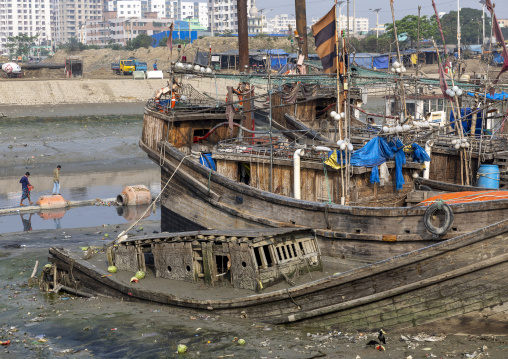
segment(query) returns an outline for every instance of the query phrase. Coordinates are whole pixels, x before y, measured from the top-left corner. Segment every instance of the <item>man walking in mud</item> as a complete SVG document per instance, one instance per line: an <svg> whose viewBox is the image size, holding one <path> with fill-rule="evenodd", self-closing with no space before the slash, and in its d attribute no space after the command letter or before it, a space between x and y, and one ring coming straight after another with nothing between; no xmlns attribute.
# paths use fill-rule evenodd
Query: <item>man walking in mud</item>
<svg viewBox="0 0 508 359"><path fill-rule="evenodd" d="M24 206L23 202L25 198L29 200L29 204L33 204L33 203L30 198L30 192L33 187L30 183L29 180L30 173L26 172L24 176L19 181L22 185L22 195L20 203L20 206Z"/></svg>
<svg viewBox="0 0 508 359"><path fill-rule="evenodd" d="M54 169L53 174L53 178L54 184L53 191L53 195L60 195L60 189L59 176L59 172L61 168L61 166L59 165Z"/></svg>

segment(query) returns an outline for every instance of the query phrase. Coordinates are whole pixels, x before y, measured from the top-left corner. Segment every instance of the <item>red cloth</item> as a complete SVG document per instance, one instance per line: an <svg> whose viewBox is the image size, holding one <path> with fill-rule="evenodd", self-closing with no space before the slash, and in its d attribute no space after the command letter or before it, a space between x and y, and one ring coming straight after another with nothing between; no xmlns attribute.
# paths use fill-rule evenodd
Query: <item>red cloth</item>
<svg viewBox="0 0 508 359"><path fill-rule="evenodd" d="M502 55L504 59L503 66L501 70L493 83L496 84L498 81L502 73L508 70L508 53L500 27L491 2L490 0L486 0L487 9L491 12L493 29L494 36L496 37L497 42L501 42L503 48Z"/></svg>

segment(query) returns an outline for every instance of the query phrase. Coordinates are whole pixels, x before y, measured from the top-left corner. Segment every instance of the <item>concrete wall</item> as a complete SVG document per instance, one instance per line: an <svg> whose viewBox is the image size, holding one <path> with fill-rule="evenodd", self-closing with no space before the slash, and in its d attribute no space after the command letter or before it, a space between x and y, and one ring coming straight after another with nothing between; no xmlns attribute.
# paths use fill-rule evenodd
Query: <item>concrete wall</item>
<svg viewBox="0 0 508 359"><path fill-rule="evenodd" d="M45 80L13 79L0 81L0 106L21 105L51 105L74 104L102 104L111 103L144 102L155 95L157 90L167 85L167 79L134 80L129 77L124 79L77 79ZM218 79L216 84L214 78L190 78L182 81L192 85L200 91L209 93L215 99L217 91L221 100L225 100L226 90L226 81Z"/></svg>

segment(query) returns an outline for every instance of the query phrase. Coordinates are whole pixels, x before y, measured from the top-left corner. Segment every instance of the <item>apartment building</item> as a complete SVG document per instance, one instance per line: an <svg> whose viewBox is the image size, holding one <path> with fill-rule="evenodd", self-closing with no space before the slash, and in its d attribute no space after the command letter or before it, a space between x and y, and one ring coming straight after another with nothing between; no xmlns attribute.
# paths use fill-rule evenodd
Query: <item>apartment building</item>
<svg viewBox="0 0 508 359"><path fill-rule="evenodd" d="M51 0L51 27L52 37L56 45L68 42L70 38L74 37L84 42L85 22L93 20L101 20L104 6L103 0Z"/></svg>
<svg viewBox="0 0 508 359"><path fill-rule="evenodd" d="M52 46L51 17L51 5L50 0L0 0L0 54L4 55L8 55L8 51L6 46L8 41L8 37L14 37L23 34L30 36L38 36L36 44L40 46Z"/></svg>
<svg viewBox="0 0 508 359"><path fill-rule="evenodd" d="M222 33L226 31L238 32L237 0L208 0L208 20L213 32L217 32ZM247 8L248 10L255 6L255 0L247 0Z"/></svg>
<svg viewBox="0 0 508 359"><path fill-rule="evenodd" d="M289 26L294 32L296 29L296 20L294 15L283 14L277 15L272 18L264 19L264 23L263 32L272 33L280 33L289 34Z"/></svg>
<svg viewBox="0 0 508 359"><path fill-rule="evenodd" d="M119 18L116 11L104 12L103 18L99 20L88 21L86 25L86 44L92 45L104 46L110 44L118 44L125 46L131 40L141 34L151 35L168 30L170 25L175 20L168 18L158 18L159 12L147 12L143 18Z"/></svg>

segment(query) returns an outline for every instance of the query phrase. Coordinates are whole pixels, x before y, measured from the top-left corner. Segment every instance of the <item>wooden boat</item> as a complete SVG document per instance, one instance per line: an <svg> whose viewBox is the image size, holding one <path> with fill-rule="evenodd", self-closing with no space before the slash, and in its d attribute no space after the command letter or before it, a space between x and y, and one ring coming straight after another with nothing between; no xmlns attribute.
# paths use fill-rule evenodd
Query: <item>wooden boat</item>
<svg viewBox="0 0 508 359"><path fill-rule="evenodd" d="M162 304L189 310L194 313L207 313L278 324L290 324L302 322L316 327L365 330L407 328L454 316L460 320L462 315L504 304L508 299L508 220L411 252L382 261L318 278L317 271L302 275L303 283L292 286L286 282L279 288L270 288L257 295L243 289L224 290L224 286L232 285L232 277L205 290L189 290L188 287L204 282L204 277L185 274L195 268L200 258L219 264L224 263L220 247L227 245L239 251L246 250L244 260L253 263L259 269L276 268L284 262L276 251L263 251L273 267L265 267L266 262L256 260L247 248L255 243L254 236L265 245L269 243L284 245L285 241L293 236L296 241L303 240L310 232L278 229L270 231L240 231L164 234L142 238L130 238L127 242L118 244L127 255L128 269L112 275L106 271L108 262L104 253L87 260L66 250L52 247L50 251L53 267L42 274L47 289L64 290L87 296L100 294L132 301L143 301ZM168 265L192 283L167 279L156 272L165 273ZM135 283L128 281L135 271L147 267L147 278ZM186 256L179 256L184 252L167 250L182 240L186 242ZM340 259L323 259L323 268ZM221 274L218 268L209 272L210 276ZM225 237L221 242L213 243L220 234ZM238 261L231 266L236 269L243 267ZM211 249L217 245L214 259ZM160 259L150 263L149 257ZM188 258L194 258L193 262L186 262ZM201 243L196 239L203 237ZM244 268L251 269L247 263Z"/></svg>
<svg viewBox="0 0 508 359"><path fill-rule="evenodd" d="M143 129L139 145L154 162L161 166L161 179L164 189L161 199L161 228L167 232L212 229L239 229L262 227L315 227L322 250L328 255L360 259L371 261L384 259L429 245L437 241L454 237L506 218L508 211L508 200L450 205L454 219L430 215L429 209L422 207L404 207L407 194L413 190L414 172L421 170L421 164L407 164L402 172L406 183L400 191L395 191L395 180L392 175L386 186L370 184L371 168L356 167L351 170L349 205L341 205L342 189L347 184L341 172L324 165L320 157L302 158L301 169L300 199L295 198L293 153L288 151L287 156L278 158L270 155L280 143L272 141L273 148L265 147L263 153L254 151L255 146L267 144L268 138L254 137L246 138L239 135L241 131L248 133L245 126L241 126L242 111L235 112L233 132L228 129L225 112L214 106L185 105L184 109L161 111L152 100L145 106ZM204 153L216 163L216 171L205 165ZM427 229L430 222L444 231L431 232ZM250 177L248 182L243 175L244 167L249 167ZM220 152L219 143L223 140L230 140L224 148ZM307 147L308 153L323 143L316 142L316 146ZM232 141L238 138L242 139L239 144ZM188 98L187 103L193 104L193 98ZM389 168L395 167L393 162L387 164Z"/></svg>

